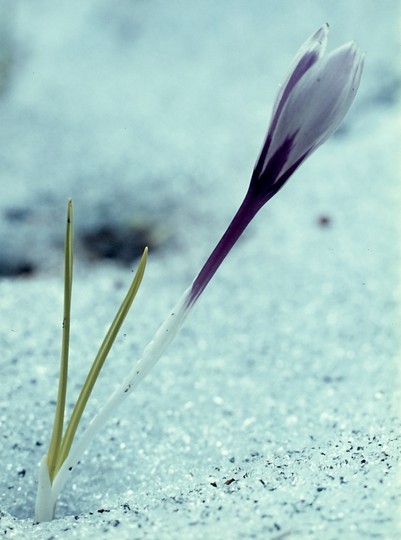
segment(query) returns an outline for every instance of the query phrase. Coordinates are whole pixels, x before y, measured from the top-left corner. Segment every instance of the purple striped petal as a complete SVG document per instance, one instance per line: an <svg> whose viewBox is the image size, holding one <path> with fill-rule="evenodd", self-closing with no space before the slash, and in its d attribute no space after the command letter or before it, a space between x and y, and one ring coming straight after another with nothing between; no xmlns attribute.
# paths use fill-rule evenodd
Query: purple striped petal
<svg viewBox="0 0 401 540"><path fill-rule="evenodd" d="M299 49L294 59L288 75L284 83L278 93L272 112L272 119L270 125L269 133L273 131L283 107L293 89L298 82L319 59L323 55L326 48L328 35L329 25L325 24L306 41Z"/></svg>
<svg viewBox="0 0 401 540"><path fill-rule="evenodd" d="M290 73L278 94L273 110L269 130L253 172L248 191L243 202L223 236L209 257L193 283L188 298L186 309L190 308L199 297L227 255L252 219L264 204L277 193L302 162L334 132L344 117L352 103L358 88L363 67L363 56L354 43L343 45L328 55L323 56L327 40L328 25L324 25L301 47L295 58Z"/></svg>
<svg viewBox="0 0 401 540"><path fill-rule="evenodd" d="M251 187L259 196L264 193L264 203L283 185L283 178L287 179L298 166L335 131L347 112L354 98L359 85L363 66L363 55L354 43L349 43L318 59L302 74L290 88L288 82L284 92L280 93L281 99L275 106L272 120L267 137L252 176ZM288 141L291 141L291 148L288 150ZM289 151L283 152L283 147Z"/></svg>
<svg viewBox="0 0 401 540"><path fill-rule="evenodd" d="M268 162L285 140L289 137L293 137L294 143L287 160L282 169L281 175L296 162L301 155L308 156L329 137L335 131L347 112L355 96L360 80L362 69L362 56L355 44L351 43L337 49L314 65L303 79L299 81L288 98L277 122L265 163L265 171L268 167Z"/></svg>

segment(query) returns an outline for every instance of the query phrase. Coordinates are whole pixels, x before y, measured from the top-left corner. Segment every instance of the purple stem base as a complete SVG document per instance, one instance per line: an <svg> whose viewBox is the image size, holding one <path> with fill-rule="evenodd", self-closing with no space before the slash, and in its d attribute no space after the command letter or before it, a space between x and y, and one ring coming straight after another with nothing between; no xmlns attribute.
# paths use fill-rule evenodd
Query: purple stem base
<svg viewBox="0 0 401 540"><path fill-rule="evenodd" d="M223 235L192 284L187 307L189 308L193 306L223 261L255 215L263 205L248 191L240 207Z"/></svg>

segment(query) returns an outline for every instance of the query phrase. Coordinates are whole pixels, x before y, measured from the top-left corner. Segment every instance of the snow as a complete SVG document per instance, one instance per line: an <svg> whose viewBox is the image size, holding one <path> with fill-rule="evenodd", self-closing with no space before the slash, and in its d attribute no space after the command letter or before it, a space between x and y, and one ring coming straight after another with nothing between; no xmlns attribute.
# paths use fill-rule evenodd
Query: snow
<svg viewBox="0 0 401 540"><path fill-rule="evenodd" d="M400 507L400 358L399 127L399 5L395 0L363 1L180 0L60 1L1 0L0 9L0 89L0 314L1 371L0 388L0 534L12 538L152 538L386 539L401 536L398 514ZM366 64L357 100L337 133L302 166L282 191L261 211L214 278L164 357L98 436L60 497L55 521L34 526L33 513L39 462L49 443L56 393L61 338L63 241L67 197L72 196L75 204L76 250L68 408L69 412L103 337L129 284L136 261L105 261L89 252L84 236L107 225L128 235L145 230L152 247L143 285L95 389L83 421L85 425L137 359L167 313L197 273L241 201L267 127L276 91L299 45L325 21L330 23L329 50L354 38L366 52Z"/></svg>

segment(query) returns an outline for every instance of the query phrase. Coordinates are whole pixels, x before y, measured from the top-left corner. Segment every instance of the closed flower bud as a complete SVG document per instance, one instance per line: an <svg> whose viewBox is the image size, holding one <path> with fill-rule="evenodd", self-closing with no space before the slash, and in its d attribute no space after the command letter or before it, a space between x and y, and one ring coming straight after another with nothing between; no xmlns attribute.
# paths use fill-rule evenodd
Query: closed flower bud
<svg viewBox="0 0 401 540"><path fill-rule="evenodd" d="M223 236L193 283L188 305L193 305L237 240L254 216L269 199L276 194L300 164L336 130L352 103L358 88L362 72L364 56L354 43L345 44L325 56L328 28L327 23L307 40L297 53L290 71L276 98L268 133L253 172L248 191L243 202Z"/></svg>
<svg viewBox="0 0 401 540"><path fill-rule="evenodd" d="M277 192L298 166L336 130L352 103L359 85L363 64L363 55L354 43L343 45L324 57L323 53L327 39L328 26L326 24L304 44L297 55L291 71L279 94L274 107L270 128L251 180L251 189L263 204Z"/></svg>

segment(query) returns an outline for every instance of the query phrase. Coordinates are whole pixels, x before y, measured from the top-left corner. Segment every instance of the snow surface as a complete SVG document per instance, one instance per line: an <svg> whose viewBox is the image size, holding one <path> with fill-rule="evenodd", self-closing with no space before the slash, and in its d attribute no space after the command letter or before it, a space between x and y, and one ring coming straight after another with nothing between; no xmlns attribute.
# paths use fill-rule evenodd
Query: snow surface
<svg viewBox="0 0 401 540"><path fill-rule="evenodd" d="M399 143L399 2L367 0L186 0L0 1L0 253L1 372L0 387L0 534L8 538L201 539L205 538L334 539L400 538L400 340ZM182 291L189 285L240 203L266 130L275 93L299 45L326 20L331 26L329 49L355 38L366 52L366 66L357 100L338 132L299 171L257 217L206 290L178 337L155 369L98 436L60 498L55 521L34 526L33 514L38 464L49 443L57 385L62 313L62 247L67 197L74 198L77 244L73 305L69 410L129 282L134 261L128 265L93 260L81 243L85 231L108 224L142 223L156 236L142 288L89 403L85 423L134 362Z"/></svg>

